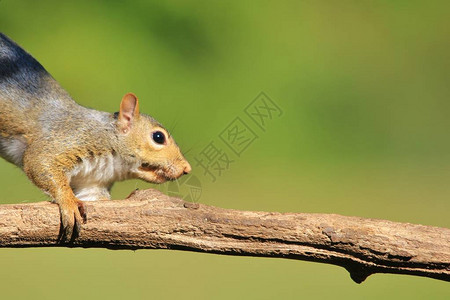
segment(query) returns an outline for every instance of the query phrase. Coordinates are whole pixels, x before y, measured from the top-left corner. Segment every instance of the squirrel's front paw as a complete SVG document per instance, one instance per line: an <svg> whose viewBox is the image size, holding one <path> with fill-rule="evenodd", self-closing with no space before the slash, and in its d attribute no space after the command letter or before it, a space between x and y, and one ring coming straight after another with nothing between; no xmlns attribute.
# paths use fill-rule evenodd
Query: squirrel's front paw
<svg viewBox="0 0 450 300"><path fill-rule="evenodd" d="M86 216L83 202L75 198L71 201L65 201L59 204L61 220L60 242L70 242L74 240L79 234L81 230L81 224L86 222Z"/></svg>

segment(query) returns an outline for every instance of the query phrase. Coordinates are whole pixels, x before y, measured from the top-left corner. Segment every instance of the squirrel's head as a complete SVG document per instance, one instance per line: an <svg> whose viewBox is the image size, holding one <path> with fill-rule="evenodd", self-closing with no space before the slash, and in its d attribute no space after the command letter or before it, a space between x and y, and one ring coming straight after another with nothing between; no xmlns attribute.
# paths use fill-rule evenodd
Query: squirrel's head
<svg viewBox="0 0 450 300"><path fill-rule="evenodd" d="M137 97L133 93L128 93L122 99L120 106L120 110L117 116L117 126L119 137L125 146L123 150L130 159L135 163L135 167L131 171L135 177L154 183L162 183L168 180L174 180L191 171L191 166L184 157L174 140L167 130L152 117L139 113L139 105Z"/></svg>

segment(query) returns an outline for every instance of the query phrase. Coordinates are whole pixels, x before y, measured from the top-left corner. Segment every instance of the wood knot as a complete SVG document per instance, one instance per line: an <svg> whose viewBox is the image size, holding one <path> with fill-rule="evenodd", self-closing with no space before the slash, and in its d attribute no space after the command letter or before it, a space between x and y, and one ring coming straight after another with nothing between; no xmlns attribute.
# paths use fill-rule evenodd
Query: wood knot
<svg viewBox="0 0 450 300"><path fill-rule="evenodd" d="M356 265L353 265L345 266L345 268L350 274L351 279L355 282L359 284L363 282L369 276L374 273L373 271L366 267L355 264Z"/></svg>
<svg viewBox="0 0 450 300"><path fill-rule="evenodd" d="M197 209L199 208L199 204L198 203L188 202L184 202L183 206L188 209Z"/></svg>

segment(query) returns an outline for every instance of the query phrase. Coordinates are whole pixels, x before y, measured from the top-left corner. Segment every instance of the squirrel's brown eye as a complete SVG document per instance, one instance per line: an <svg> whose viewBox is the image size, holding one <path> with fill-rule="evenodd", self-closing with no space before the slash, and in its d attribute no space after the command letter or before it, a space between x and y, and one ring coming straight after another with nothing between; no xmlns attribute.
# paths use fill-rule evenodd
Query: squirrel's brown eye
<svg viewBox="0 0 450 300"><path fill-rule="evenodd" d="M165 137L164 133L163 133L160 131L155 131L152 135L152 139L158 144L164 144L165 142Z"/></svg>

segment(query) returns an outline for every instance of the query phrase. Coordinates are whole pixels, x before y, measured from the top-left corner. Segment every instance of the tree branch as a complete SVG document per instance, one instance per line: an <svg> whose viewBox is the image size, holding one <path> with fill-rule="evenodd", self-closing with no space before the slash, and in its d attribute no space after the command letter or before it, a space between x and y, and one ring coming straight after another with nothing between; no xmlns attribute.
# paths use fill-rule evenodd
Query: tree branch
<svg viewBox="0 0 450 300"><path fill-rule="evenodd" d="M135 193L126 200L86 202L88 219L77 239L69 244L60 244L58 240L60 229L59 212L57 206L48 202L21 204L0 205L0 247L47 247L56 246L79 247L95 247L113 249L143 249L162 248L245 256L276 257L313 261L337 265L346 268L355 282L360 283L370 275L376 273L391 273L415 275L450 281L450 229L330 214L313 214L239 211L186 202L180 199L169 197L155 190L143 190Z"/></svg>

